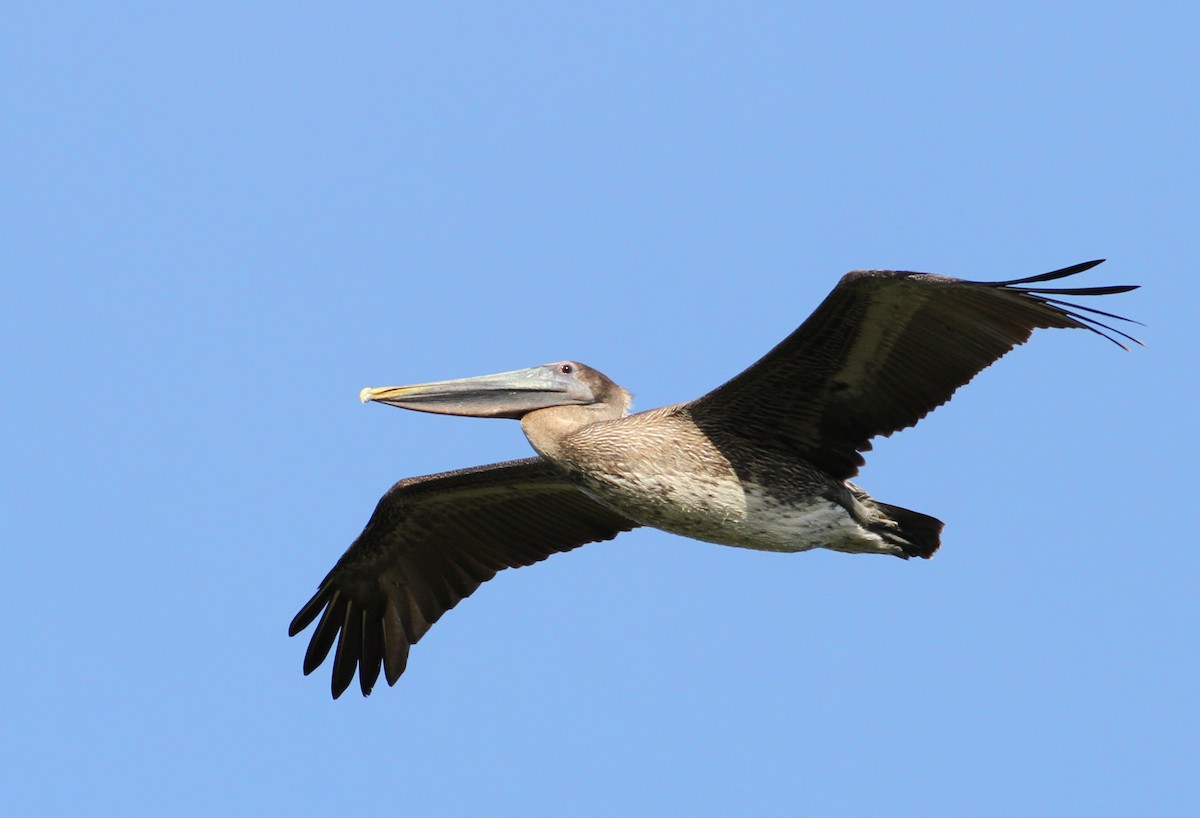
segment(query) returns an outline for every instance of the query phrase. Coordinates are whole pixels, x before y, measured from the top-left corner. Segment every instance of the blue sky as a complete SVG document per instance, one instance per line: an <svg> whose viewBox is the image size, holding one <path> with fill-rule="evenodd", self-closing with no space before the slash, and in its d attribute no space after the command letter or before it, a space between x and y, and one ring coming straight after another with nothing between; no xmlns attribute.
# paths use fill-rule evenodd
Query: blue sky
<svg viewBox="0 0 1200 818"><path fill-rule="evenodd" d="M1195 283L1200 12L1179 3L679 4L17 4L0 14L3 423L5 755L0 800L6 814L176 815L1114 815L1195 813L1197 632ZM396 478L527 455L517 424L420 415L357 403L360 387L478 374L573 357L629 387L641 409L698 396L747 366L806 317L847 269L912 268L986 280L1028 275L1096 257L1110 259L1081 283L1144 285L1101 306L1142 320L1147 347L1127 353L1086 332L1042 332L916 428L879 443L859 481L879 498L944 518L944 548L931 562L831 554L764 555L640 531L496 578L434 626L397 687L330 701L327 670L302 678L303 639L286 639L287 624Z"/></svg>

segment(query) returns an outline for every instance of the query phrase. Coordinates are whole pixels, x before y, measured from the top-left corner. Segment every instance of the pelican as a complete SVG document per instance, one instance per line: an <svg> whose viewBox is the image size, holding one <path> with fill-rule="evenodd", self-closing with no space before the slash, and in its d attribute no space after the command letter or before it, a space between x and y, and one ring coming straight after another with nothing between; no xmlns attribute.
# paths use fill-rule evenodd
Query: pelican
<svg viewBox="0 0 1200 818"><path fill-rule="evenodd" d="M443 614L502 569L530 565L550 556L645 525L711 543L780 552L825 548L843 552L929 558L939 547L943 522L933 517L876 500L852 482L873 439L914 425L985 368L1041 328L1087 328L1123 347L1120 339L1142 343L1096 318L1130 319L1060 300L1059 296L1096 296L1127 292L1135 286L1052 288L1037 285L1085 272L1102 259L1018 280L978 282L924 273L866 270L849 272L803 324L750 368L699 399L630 415L631 394L603 374L574 360L497 374L399 387L366 388L360 399L423 412L517 420L538 456L400 480L382 497L364 529L291 622L288 635L295 636L319 618L303 661L306 676L323 663L336 641L332 670L332 697L341 696L358 673L361 693L368 696L382 671L392 686L405 670L410 649Z"/></svg>

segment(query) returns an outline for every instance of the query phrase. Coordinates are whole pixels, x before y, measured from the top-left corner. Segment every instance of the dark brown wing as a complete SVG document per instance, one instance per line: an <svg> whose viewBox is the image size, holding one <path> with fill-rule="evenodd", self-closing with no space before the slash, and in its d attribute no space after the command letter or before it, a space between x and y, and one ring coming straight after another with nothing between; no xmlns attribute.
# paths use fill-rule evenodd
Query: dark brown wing
<svg viewBox="0 0 1200 818"><path fill-rule="evenodd" d="M837 478L845 479L855 475L872 438L912 426L980 372L1042 327L1085 328L1121 344L1115 336L1141 343L1090 316L1128 320L1112 314L1058 300L1059 295L1090 296L1126 292L1137 287L1047 288L1029 285L1074 275L1102 263L1092 261L1029 278L997 282L973 282L936 275L893 271L858 271L847 274L811 316L796 331L747 370L688 407L700 427L749 438L759 445L775 445L797 453Z"/></svg>
<svg viewBox="0 0 1200 818"><path fill-rule="evenodd" d="M293 637L320 616L304 660L304 674L309 674L323 662L337 638L331 687L335 699L350 685L358 666L361 691L368 696L383 666L388 683L393 685L405 669L409 650L439 617L503 568L526 566L589 542L607 540L638 525L594 501L558 475L539 457L402 480L385 493L365 528L292 621L288 633Z"/></svg>

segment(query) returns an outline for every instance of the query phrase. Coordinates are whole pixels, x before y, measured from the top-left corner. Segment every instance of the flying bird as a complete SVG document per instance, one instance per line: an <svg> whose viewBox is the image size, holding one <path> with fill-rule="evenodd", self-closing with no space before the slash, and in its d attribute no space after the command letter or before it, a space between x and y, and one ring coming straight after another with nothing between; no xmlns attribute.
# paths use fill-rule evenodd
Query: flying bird
<svg viewBox="0 0 1200 818"><path fill-rule="evenodd" d="M339 697L358 675L362 694L368 696L382 671L391 686L404 672L411 648L443 614L502 569L530 565L553 555L645 525L707 542L771 551L798 552L820 547L845 552L928 558L938 549L943 522L930 516L876 500L852 482L873 439L914 425L985 368L1041 328L1085 328L1115 342L1138 340L1098 319L1130 320L1059 298L1127 293L1135 286L1048 288L1040 284L1084 272L1102 262L1097 260L1022 279L984 283L915 272L865 270L848 273L806 321L762 359L717 389L692 401L629 415L631 394L603 374L573 360L491 375L408 386L363 389L360 399L423 412L517 420L538 456L401 480L382 497L364 529L291 622L289 636L298 634L319 618L302 664L306 676L323 663L336 642L332 671L332 696Z"/></svg>

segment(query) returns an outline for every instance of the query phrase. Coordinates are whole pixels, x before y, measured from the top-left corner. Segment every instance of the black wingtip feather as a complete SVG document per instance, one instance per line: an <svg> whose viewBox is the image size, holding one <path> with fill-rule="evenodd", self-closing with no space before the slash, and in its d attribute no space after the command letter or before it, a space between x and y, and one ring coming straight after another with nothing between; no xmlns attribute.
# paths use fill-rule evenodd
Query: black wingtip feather
<svg viewBox="0 0 1200 818"><path fill-rule="evenodd" d="M341 597L340 591L334 591L323 613L306 651L303 664L304 675L309 675L324 662L338 634L342 612L345 602Z"/></svg>
<svg viewBox="0 0 1200 818"><path fill-rule="evenodd" d="M1055 280L1078 274L1093 268L1104 262L1106 259L1096 259L1045 273L1024 278L986 283L997 286L1010 286Z"/></svg>
<svg viewBox="0 0 1200 818"><path fill-rule="evenodd" d="M301 609L295 616L289 625L288 634L292 638L307 628L326 607L334 592L331 584L323 584L313 596Z"/></svg>
<svg viewBox="0 0 1200 818"><path fill-rule="evenodd" d="M389 599L385 608L382 624L382 632L383 644L382 655L385 677L390 687L394 685L406 668L410 645L394 601Z"/></svg>
<svg viewBox="0 0 1200 818"><path fill-rule="evenodd" d="M1094 296L1116 294L1123 293L1138 289L1140 285L1111 285L1104 286L1073 288L1048 288L1038 287L1034 288L1012 287L1011 289L1037 294L1072 295Z"/></svg>
<svg viewBox="0 0 1200 818"><path fill-rule="evenodd" d="M362 614L362 641L359 665L359 673L360 689L364 697L369 696L380 674L383 652L383 644L382 623L365 609Z"/></svg>
<svg viewBox="0 0 1200 818"><path fill-rule="evenodd" d="M1123 316L1090 307L1063 301L1051 298L1043 298L1042 300L1047 303L1062 307L1068 307L1072 309L1080 310L1114 319L1123 321L1141 326L1148 326L1142 322Z"/></svg>
<svg viewBox="0 0 1200 818"><path fill-rule="evenodd" d="M362 630L360 617L356 619L354 606L347 605L333 663L331 686L333 698L337 699L349 686L353 679L361 652Z"/></svg>
<svg viewBox="0 0 1200 818"><path fill-rule="evenodd" d="M1126 317L1054 298L1049 296L1097 296L1126 293L1138 289L1140 285L1116 285L1089 287L1069 287L1059 288L1019 286L1060 279L1084 272L1102 263L1105 259L1096 259L1046 273L1024 278L998 282L986 282L991 286L1012 290L1047 305L1078 322L1080 326L1094 332L1127 351L1129 347L1120 341L1118 337L1140 346L1146 346L1141 340L1131 335L1081 312L1141 325L1138 321Z"/></svg>

